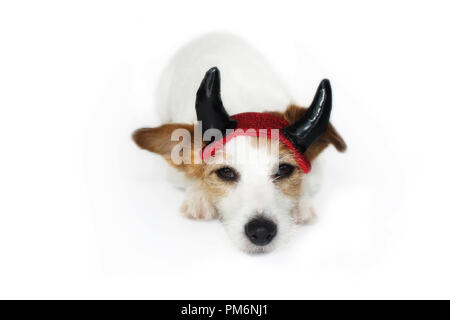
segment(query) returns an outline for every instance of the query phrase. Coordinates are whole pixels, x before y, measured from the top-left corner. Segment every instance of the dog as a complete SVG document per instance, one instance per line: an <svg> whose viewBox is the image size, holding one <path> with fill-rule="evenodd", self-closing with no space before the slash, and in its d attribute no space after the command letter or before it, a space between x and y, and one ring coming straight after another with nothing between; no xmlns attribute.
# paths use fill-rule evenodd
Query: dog
<svg viewBox="0 0 450 320"><path fill-rule="evenodd" d="M305 224L313 221L315 217L312 201L318 174L314 164L320 153L331 144L342 153L347 148L344 140L329 122L331 107L331 87L328 80L323 80L310 107L306 108L293 104L288 92L265 59L245 41L231 35L211 34L194 40L179 50L162 73L156 96L156 106L163 124L155 128L140 128L133 133L134 142L141 148L160 155L177 171L185 176L186 197L181 209L184 216L199 220L220 219L231 239L241 250L250 253L270 252L286 242L295 224ZM196 136L202 137L200 143L191 140ZM234 129L240 129L240 134L229 133ZM206 138L209 129L215 131Z"/></svg>

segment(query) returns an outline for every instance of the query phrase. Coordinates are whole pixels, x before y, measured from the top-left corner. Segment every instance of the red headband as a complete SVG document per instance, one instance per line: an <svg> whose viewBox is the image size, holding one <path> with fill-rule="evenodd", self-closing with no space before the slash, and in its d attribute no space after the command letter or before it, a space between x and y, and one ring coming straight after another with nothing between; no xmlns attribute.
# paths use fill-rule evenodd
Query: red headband
<svg viewBox="0 0 450 320"><path fill-rule="evenodd" d="M295 148L288 138L283 134L282 129L290 125L287 121L280 117L268 113L246 112L247 113L242 113L231 116L233 120L237 121L237 125L232 133L227 135L220 140L212 143L204 147L202 151L202 159L206 159L214 155L216 150L222 149L224 145L233 138L242 135L259 137L260 135L272 139L277 138L292 151L298 164L304 173L308 173L311 169L311 166L306 157ZM278 136L271 137L271 129L278 129L279 132ZM261 132L260 129L266 129L266 132Z"/></svg>

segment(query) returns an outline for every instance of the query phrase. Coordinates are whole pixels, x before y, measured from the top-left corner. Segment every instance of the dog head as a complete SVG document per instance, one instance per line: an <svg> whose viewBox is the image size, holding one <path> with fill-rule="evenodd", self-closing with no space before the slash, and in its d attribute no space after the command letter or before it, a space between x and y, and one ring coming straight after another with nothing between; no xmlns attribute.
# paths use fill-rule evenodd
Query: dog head
<svg viewBox="0 0 450 320"><path fill-rule="evenodd" d="M344 151L347 146L328 120L331 109L331 90L329 83L321 84L312 105L308 109L292 105L287 107L284 113L272 112L231 117L227 114L220 98L220 78L217 68L212 68L206 75L197 94L197 115L200 123L192 124L165 124L156 128L145 128L135 131L133 138L139 147L163 156L169 164L182 171L192 179L203 195L203 201L207 201L217 212L233 242L246 252L269 252L287 239L294 223L293 212L298 209L302 188L302 182L309 169L309 164L330 144L334 145L338 151ZM233 134L226 131L234 128ZM253 124L253 128L249 128L248 122ZM241 134L236 133L240 128Z"/></svg>

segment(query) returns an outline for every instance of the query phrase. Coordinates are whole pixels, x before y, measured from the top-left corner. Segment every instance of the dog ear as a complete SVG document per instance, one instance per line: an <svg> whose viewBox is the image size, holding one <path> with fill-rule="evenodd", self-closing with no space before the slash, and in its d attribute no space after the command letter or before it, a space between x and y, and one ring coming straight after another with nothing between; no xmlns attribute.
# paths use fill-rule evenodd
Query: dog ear
<svg viewBox="0 0 450 320"><path fill-rule="evenodd" d="M345 142L331 123L329 123L324 133L306 150L305 155L308 159L310 161L314 160L327 146L331 144L340 152L345 152L347 147ZM293 123L302 117L305 112L306 112L307 108L301 107L295 105L291 105L286 108L285 113L273 112L273 114L280 116L290 123Z"/></svg>
<svg viewBox="0 0 450 320"><path fill-rule="evenodd" d="M135 131L132 136L135 143L141 148L160 155L171 165L177 169L185 171L188 176L194 175L195 176L199 174L200 165L194 165L198 162L196 158L196 153L201 154L194 149L194 124L169 123L153 128L142 128ZM174 149L177 145L181 146L182 139L186 148L180 148ZM184 159L184 161L176 161L176 159Z"/></svg>

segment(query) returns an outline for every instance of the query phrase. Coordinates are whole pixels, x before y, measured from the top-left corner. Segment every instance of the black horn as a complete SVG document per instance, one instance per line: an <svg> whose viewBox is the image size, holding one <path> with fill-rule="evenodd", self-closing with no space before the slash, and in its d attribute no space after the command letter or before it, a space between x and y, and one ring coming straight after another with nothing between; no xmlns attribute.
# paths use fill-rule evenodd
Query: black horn
<svg viewBox="0 0 450 320"><path fill-rule="evenodd" d="M321 81L312 103L301 118L287 127L283 129L283 133L294 145L300 152L304 153L327 128L328 125L332 107L332 97L331 86L329 80L325 79Z"/></svg>
<svg viewBox="0 0 450 320"><path fill-rule="evenodd" d="M197 92L196 101L196 109L197 119L202 122L202 133L211 128L218 129L225 135L225 129L234 129L238 123L230 117L226 111L221 100L220 87L220 73L218 67L213 67L207 71Z"/></svg>

